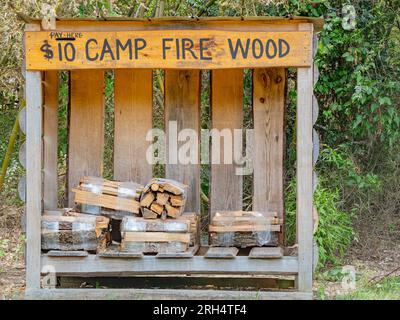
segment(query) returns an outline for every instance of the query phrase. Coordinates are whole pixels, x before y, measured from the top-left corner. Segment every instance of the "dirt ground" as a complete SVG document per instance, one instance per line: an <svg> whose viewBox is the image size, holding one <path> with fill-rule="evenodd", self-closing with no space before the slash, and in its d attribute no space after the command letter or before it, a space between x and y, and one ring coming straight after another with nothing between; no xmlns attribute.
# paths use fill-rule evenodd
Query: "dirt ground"
<svg viewBox="0 0 400 320"><path fill-rule="evenodd" d="M343 264L354 266L357 274L366 281L378 282L388 276L400 276L400 242L396 234L393 240L393 233L389 236L384 236L381 232L382 238L371 237L367 237L368 233L364 228L371 229L371 225L363 228L363 223L356 222L358 238L350 248L349 253ZM0 221L0 299L22 299L24 294L25 278L24 258L23 253L25 239L21 231L20 222L21 221L22 209L13 207L0 207L0 212L4 213ZM344 290L339 279L327 279L319 274L314 284L315 298L333 299L338 295L345 294L349 292ZM320 273L323 275L330 272L328 271Z"/></svg>

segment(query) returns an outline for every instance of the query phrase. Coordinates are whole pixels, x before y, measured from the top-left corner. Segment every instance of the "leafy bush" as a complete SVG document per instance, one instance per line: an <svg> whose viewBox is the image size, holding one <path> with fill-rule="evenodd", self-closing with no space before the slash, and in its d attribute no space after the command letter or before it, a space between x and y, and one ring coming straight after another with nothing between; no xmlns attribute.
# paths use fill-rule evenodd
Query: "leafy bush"
<svg viewBox="0 0 400 320"><path fill-rule="evenodd" d="M338 190L333 190L321 187L321 183L314 195L314 203L317 209L319 217L318 228L314 236L314 238L319 248L319 266L323 266L328 262L336 264L340 262L340 258L344 256L348 247L352 240L354 235L351 223L351 215L340 210L338 206L340 199ZM296 184L292 181L289 185L286 191L286 199L285 203L286 213L286 239L289 244L295 244L296 218Z"/></svg>

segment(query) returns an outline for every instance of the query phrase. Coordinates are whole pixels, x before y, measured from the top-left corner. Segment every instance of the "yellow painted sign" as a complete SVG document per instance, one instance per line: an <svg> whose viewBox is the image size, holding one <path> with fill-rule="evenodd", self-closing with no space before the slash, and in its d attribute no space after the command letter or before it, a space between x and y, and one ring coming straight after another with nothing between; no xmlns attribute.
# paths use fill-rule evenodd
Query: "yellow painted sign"
<svg viewBox="0 0 400 320"><path fill-rule="evenodd" d="M312 45L310 32L297 31L293 32L262 32L207 30L154 30L148 31L83 32L64 32L54 31L26 32L26 66L28 70L80 69L145 68L179 68L202 69L238 68L273 67L302 67L311 65L311 51Z"/></svg>

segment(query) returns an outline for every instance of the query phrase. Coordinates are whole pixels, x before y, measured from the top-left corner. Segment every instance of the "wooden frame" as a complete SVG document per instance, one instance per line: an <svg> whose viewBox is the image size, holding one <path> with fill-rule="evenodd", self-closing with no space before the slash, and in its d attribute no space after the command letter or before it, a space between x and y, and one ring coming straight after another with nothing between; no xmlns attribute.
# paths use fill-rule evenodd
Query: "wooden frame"
<svg viewBox="0 0 400 320"><path fill-rule="evenodd" d="M56 132L57 128L54 116L57 79L57 71L26 70L26 107L27 135L26 139L27 165L27 190L26 209L27 213L26 298L105 298L110 297L139 299L144 298L170 297L175 299L188 298L255 298L268 299L312 299L313 245L313 130L316 108L312 93L315 80L315 70L312 64L312 53L315 49L313 25L320 29L321 21L303 18L291 19L210 19L198 20L176 19L148 21L144 20L121 20L105 21L89 20L57 21L56 31L71 32L96 31L100 30L113 32L139 30L224 30L230 32L244 28L250 32L275 32L288 33L297 31L306 34L312 46L307 52L307 62L298 67L297 134L297 223L298 255L293 257L285 256L281 259L251 259L239 256L233 259L207 259L201 255L178 260L171 258L158 259L148 256L141 258L103 258L92 255L77 257L55 257L41 254L40 237L40 217L43 209L54 209L57 204L54 192L57 188L57 165L54 161L54 153L57 149ZM142 271L166 273L191 273L232 274L237 273L260 274L291 274L297 276L298 291L288 292L248 292L197 290L157 290L137 289L127 290L111 289L103 290L63 289L41 290L41 271L48 272L49 265L59 275L71 274L75 275L126 274ZM185 119L195 130L199 130L198 100L189 96L190 90L185 82L199 83L198 71L171 71L167 72L165 87L173 86L174 81L182 81L180 90L187 90L187 94L182 95L180 101L167 100L167 117L172 120L181 117L181 113L173 113L178 108L186 108L188 102L195 112L192 119ZM257 210L275 209L283 219L283 201L273 202L284 194L281 186L274 197L265 199L262 192L254 196ZM116 96L124 105L124 110L132 116L134 105L139 104L139 108L146 108L151 104L147 94L152 92L148 87L137 100L124 100L124 96L117 92ZM182 168L169 166L167 172L170 177L179 177L189 182L192 178L199 190L199 174L196 168ZM265 160L262 151L271 148L279 153L284 144L270 141L265 145L260 145L260 166L266 166L269 162L284 163L281 155ZM231 203L228 207L220 208L226 202L217 189L212 189L210 196L220 202L212 202L211 212L222 209L238 209L242 203ZM231 70L214 71L213 81L235 81L236 68L244 65L233 65ZM132 79L132 88L140 90L142 86L131 70L119 70L118 79ZM275 106L284 104L279 96L283 89L278 80L275 95L266 96L267 102ZM259 99L254 107L263 115L264 101L262 80L254 94ZM271 77L284 75L284 69L257 69L257 75ZM144 182L151 174L148 167L144 167L142 172L130 172L126 178L136 178ZM39 21L34 21L25 28L32 35L41 31ZM231 103L224 105L222 101L233 98L229 95L213 96L214 104L220 100L222 108L232 107ZM279 126L283 126L283 113L270 114L282 123L271 129L279 136ZM134 135L142 133L123 126L118 128L119 137L124 132ZM124 179L124 168L134 165L132 161L115 170L117 176ZM224 179L226 172L214 166L214 178ZM199 194L191 194L193 210L199 208ZM94 95L99 86L89 76L88 84L95 87L90 95ZM85 170L81 174L101 174L103 164L99 163L96 173ZM143 119L143 128L148 127L151 114L146 114ZM239 107L233 115L239 124L241 117ZM230 184L233 190L241 187L241 182ZM102 100L98 98L98 105L101 119ZM260 184L266 194L270 185ZM207 69L207 64L199 64L197 69ZM218 113L215 113L214 124L218 126ZM95 148L101 152L103 145L102 141ZM126 83L120 82L121 90L126 90ZM256 130L262 130L264 122L260 122ZM126 139L124 145L135 144ZM278 65L274 67L284 67L291 64ZM77 172L71 172L74 176L75 181ZM226 72L233 74L226 78ZM80 158L72 159L78 163ZM99 136L103 133L100 127ZM191 69L197 65L191 64Z"/></svg>

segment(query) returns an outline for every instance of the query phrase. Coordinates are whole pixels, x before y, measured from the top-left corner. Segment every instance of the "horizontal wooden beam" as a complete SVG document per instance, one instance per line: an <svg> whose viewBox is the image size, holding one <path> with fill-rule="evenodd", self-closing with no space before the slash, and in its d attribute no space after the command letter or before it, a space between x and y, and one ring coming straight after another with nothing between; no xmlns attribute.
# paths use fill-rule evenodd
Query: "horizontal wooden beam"
<svg viewBox="0 0 400 320"><path fill-rule="evenodd" d="M233 259L207 259L202 256L195 256L191 258L177 260L172 258L158 259L154 256L145 256L142 258L102 258L95 255L90 255L87 257L52 257L43 255L41 259L42 269L50 265L58 276L67 275L72 275L99 276L103 275L112 276L127 276L130 274L136 274L161 273L165 274L172 273L184 273L237 274L249 273L256 274L297 274L298 270L298 264L297 257L292 257L286 256L280 259L273 259L269 260L259 259L251 259L246 256L238 256Z"/></svg>
<svg viewBox="0 0 400 320"><path fill-rule="evenodd" d="M125 300L140 300L144 299L167 300L173 299L214 300L222 300L226 299L241 300L286 300L290 299L303 300L312 300L312 293L308 293L292 291L245 291L211 290L185 290L163 289L39 289L37 290L28 290L25 295L26 299L33 299L42 300L40 299L55 300L63 299L72 300L103 299L112 300L116 299Z"/></svg>
<svg viewBox="0 0 400 320"><path fill-rule="evenodd" d="M241 31L180 29L170 30L110 31L56 32L52 31L26 32L25 36L26 50L26 70L92 69L129 68L154 68L173 69L180 68L203 69L247 68L268 67L299 67L312 66L312 37L310 31L275 32L257 31L249 31L244 27Z"/></svg>

